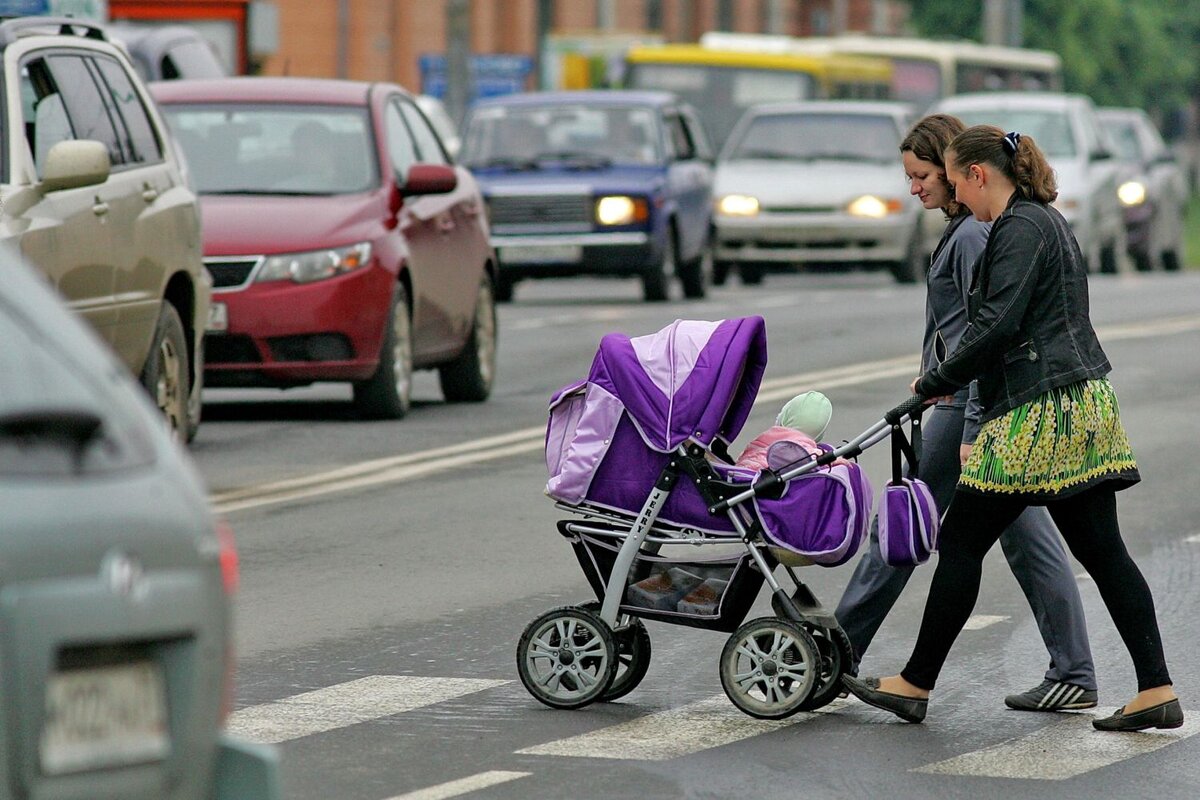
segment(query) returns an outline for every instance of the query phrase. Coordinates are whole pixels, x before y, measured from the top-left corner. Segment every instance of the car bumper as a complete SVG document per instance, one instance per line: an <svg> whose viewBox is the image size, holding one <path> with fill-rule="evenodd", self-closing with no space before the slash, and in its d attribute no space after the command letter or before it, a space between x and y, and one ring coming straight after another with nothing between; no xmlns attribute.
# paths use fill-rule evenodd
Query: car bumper
<svg viewBox="0 0 1200 800"><path fill-rule="evenodd" d="M224 732L219 738L217 769L215 784L215 800L279 800L283 796L279 773L278 754L275 748L265 745L243 741Z"/></svg>
<svg viewBox="0 0 1200 800"><path fill-rule="evenodd" d="M592 274L638 275L662 256L649 233L642 231L561 234L493 235L490 241L496 252L501 274L507 277L553 277Z"/></svg>
<svg viewBox="0 0 1200 800"><path fill-rule="evenodd" d="M393 276L381 267L373 266L338 277L306 284L278 281L251 284L242 290L213 292L213 304L223 304L226 321L224 331L209 331L206 336L205 385L209 387L301 385L318 381L353 381L368 378L376 369L383 333L390 310Z"/></svg>
<svg viewBox="0 0 1200 800"><path fill-rule="evenodd" d="M862 220L839 214L772 214L746 219L719 216L715 218L716 238L714 257L719 261L740 262L850 262L899 261L907 257L915 229L915 221L910 214L882 220Z"/></svg>
<svg viewBox="0 0 1200 800"><path fill-rule="evenodd" d="M1150 237L1154 216L1154 207L1152 203L1147 202L1134 206L1123 207L1122 212L1126 233L1128 252L1142 254L1148 254L1150 243Z"/></svg>

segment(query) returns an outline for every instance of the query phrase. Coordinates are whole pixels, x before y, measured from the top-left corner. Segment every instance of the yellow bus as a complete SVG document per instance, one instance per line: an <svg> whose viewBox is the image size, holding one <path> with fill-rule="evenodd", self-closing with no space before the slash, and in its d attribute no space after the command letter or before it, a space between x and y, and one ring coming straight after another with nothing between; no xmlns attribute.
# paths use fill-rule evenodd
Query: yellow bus
<svg viewBox="0 0 1200 800"><path fill-rule="evenodd" d="M884 59L826 53L780 53L686 44L632 47L626 55L624 85L633 89L663 90L673 92L696 109L715 148L719 149L743 112L752 106L770 102L846 98L873 99L887 97L892 83L891 65Z"/></svg>
<svg viewBox="0 0 1200 800"><path fill-rule="evenodd" d="M700 37L704 47L735 47L797 53L857 55L888 59L892 68L890 99L910 102L919 113L943 97L966 92L997 91L1062 91L1062 62L1058 55L1049 51L987 45L971 41L949 41L848 34L830 37L794 37L747 34L728 34L713 32Z"/></svg>

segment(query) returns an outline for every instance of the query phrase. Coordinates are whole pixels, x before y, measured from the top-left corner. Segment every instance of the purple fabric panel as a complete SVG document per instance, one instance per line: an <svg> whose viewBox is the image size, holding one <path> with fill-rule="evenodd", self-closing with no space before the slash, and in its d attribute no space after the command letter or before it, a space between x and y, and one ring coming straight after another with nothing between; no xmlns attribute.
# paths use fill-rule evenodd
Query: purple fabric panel
<svg viewBox="0 0 1200 800"><path fill-rule="evenodd" d="M676 387L687 380L701 352L720 323L707 321L678 320L654 334L632 338L630 344L648 379L668 397L673 397Z"/></svg>
<svg viewBox="0 0 1200 800"><path fill-rule="evenodd" d="M918 510L920 515L922 538L925 549L930 552L935 552L938 547L938 537L940 530L940 516L931 491L927 484L919 479L911 480L911 482Z"/></svg>
<svg viewBox="0 0 1200 800"><path fill-rule="evenodd" d="M930 535L928 526L932 507L932 497L923 482L904 479L898 484L889 484L881 497L878 513L878 536L881 555L886 563L895 566L916 566L928 560L931 549L927 546ZM932 518L936 526L936 510Z"/></svg>
<svg viewBox="0 0 1200 800"><path fill-rule="evenodd" d="M755 500L755 507L763 524L766 537L771 543L801 554L824 566L834 566L844 563L856 553L861 543L865 529L865 519L860 512L860 502L856 495L862 491L862 484L854 473L858 471L857 465L841 465L803 475L791 480L778 500L759 498Z"/></svg>
<svg viewBox="0 0 1200 800"><path fill-rule="evenodd" d="M698 372L694 371L687 385L688 397L696 402L694 408L697 420L690 430L687 426L675 427L681 437L692 436L707 447L717 436L729 443L739 435L754 405L767 364L766 332L764 319L756 316L725 320L714 334L706 353L709 367L714 374L708 381L696 382Z"/></svg>
<svg viewBox="0 0 1200 800"><path fill-rule="evenodd" d="M622 413L621 402L602 387L595 384L585 384L568 393L560 393L550 411L546 446L547 464L550 477L546 487L546 493L556 499L572 504L578 503L586 494L599 465L608 450Z"/></svg>

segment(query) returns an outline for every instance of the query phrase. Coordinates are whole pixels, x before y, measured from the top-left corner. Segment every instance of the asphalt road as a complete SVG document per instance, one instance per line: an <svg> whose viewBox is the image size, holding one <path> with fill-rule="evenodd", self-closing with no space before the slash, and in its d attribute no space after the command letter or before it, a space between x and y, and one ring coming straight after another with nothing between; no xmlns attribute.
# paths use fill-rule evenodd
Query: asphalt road
<svg viewBox="0 0 1200 800"><path fill-rule="evenodd" d="M905 396L915 370L923 317L921 288L896 286L882 274L771 275L762 287L723 286L703 302L643 305L636 282L579 280L520 285L515 302L501 307L499 378L494 397L483 405L446 406L432 374L418 375L416 408L399 423L356 421L342 386L282 392L209 391L205 421L192 451L219 510L234 527L241 556L235 730L281 747L287 798L295 800L384 800L462 796L497 798L700 798L797 796L805 798L1196 797L1200 786L1197 644L1200 640L1200 495L1195 488L1200 347L1200 274L1097 276L1092 283L1093 316L1115 369L1111 375L1145 480L1118 501L1127 543L1154 590L1172 672L1190 719L1178 732L1106 735L1091 731L1091 713L1046 715L1006 711L1002 696L1038 683L1047 658L1028 608L998 551L989 556L975 624L959 638L923 725L913 727L853 700L778 722L757 721L738 712L722 694L716 666L725 635L650 622L653 656L645 682L623 700L565 713L534 702L517 680L513 653L523 627L544 609L591 599L570 547L553 529L561 514L542 494L546 476L541 442L547 399L555 389L584 375L603 333L649 334L677 318L716 319L755 313L766 317L770 358L761 400L734 449L770 423L783 399L804 388L825 390L836 409L828 437L851 438ZM1092 584L1081 576L1104 710L1118 706L1135 691L1132 667ZM864 674L892 673L902 666L913 641L932 565L921 567L863 663ZM800 571L818 597L833 605L852 570L849 566ZM877 487L889 473L887 447L877 447L860 460ZM762 597L751 614L771 613Z"/></svg>

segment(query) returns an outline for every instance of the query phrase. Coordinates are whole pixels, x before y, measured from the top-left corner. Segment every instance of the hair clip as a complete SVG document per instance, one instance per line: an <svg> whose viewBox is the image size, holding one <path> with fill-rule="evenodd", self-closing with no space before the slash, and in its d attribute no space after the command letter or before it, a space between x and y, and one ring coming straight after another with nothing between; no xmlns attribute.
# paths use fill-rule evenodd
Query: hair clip
<svg viewBox="0 0 1200 800"><path fill-rule="evenodd" d="M1015 157L1018 151L1019 143L1021 139L1021 134L1017 132L1009 132L1003 137L1005 149L1008 151L1010 155Z"/></svg>

